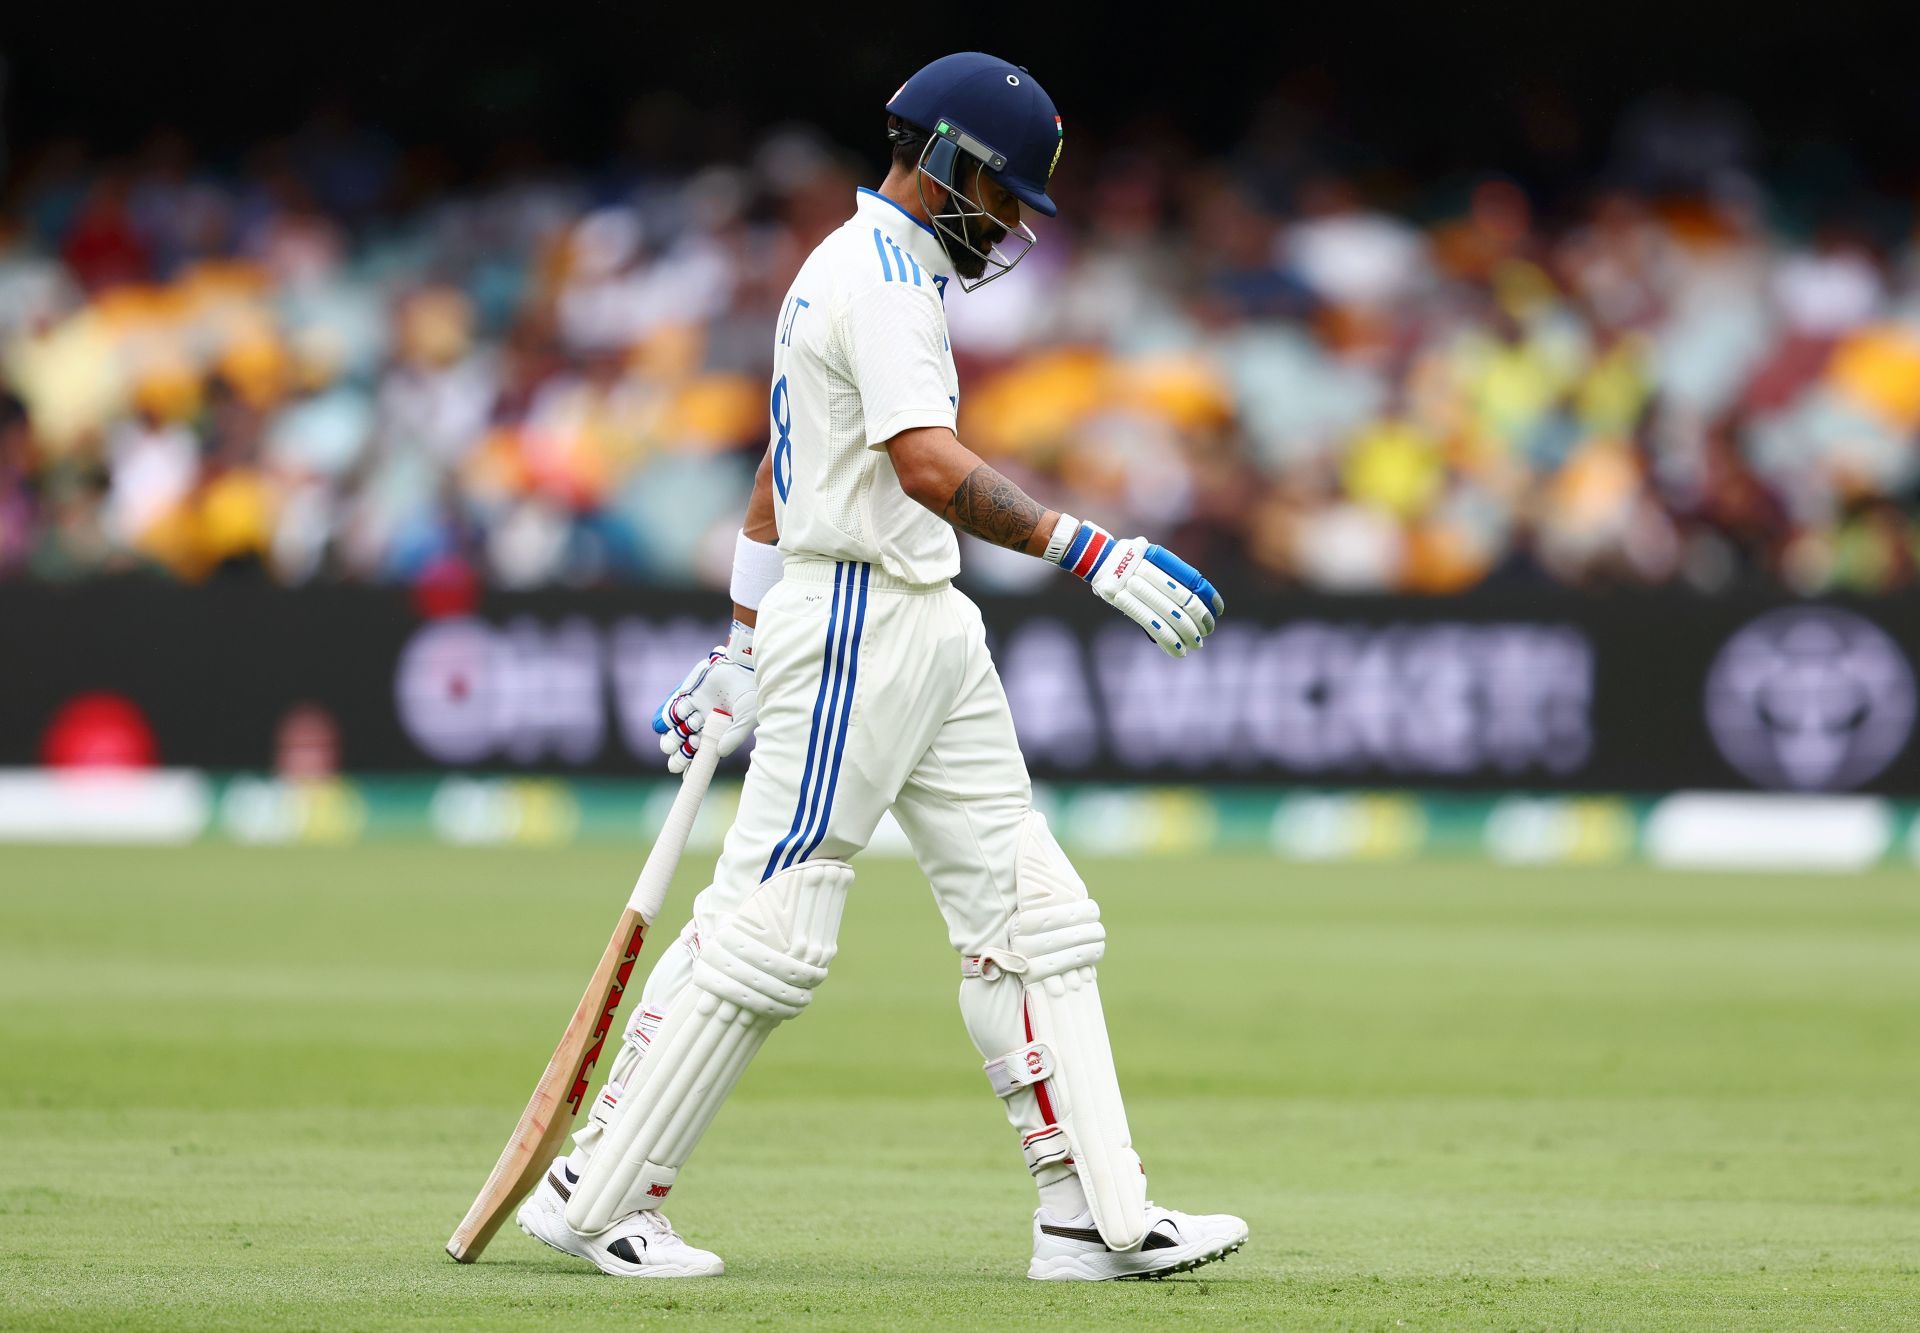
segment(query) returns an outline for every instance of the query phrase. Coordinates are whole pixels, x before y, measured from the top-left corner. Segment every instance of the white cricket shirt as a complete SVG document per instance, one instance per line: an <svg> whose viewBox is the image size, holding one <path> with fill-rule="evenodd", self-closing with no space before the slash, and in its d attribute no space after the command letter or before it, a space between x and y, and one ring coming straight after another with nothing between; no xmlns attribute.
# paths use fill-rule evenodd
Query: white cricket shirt
<svg viewBox="0 0 1920 1333"><path fill-rule="evenodd" d="M959 570L958 543L950 525L905 495L884 445L903 429L955 425L958 387L943 305L949 262L931 228L883 196L862 188L853 217L815 247L793 282L776 323L770 433L779 549L786 553L871 563L909 583L937 583Z"/></svg>

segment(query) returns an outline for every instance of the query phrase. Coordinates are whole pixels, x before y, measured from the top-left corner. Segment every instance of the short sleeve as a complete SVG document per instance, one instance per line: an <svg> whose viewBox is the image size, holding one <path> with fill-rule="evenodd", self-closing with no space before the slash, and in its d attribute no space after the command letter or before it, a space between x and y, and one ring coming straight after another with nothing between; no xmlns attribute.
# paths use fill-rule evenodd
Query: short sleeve
<svg viewBox="0 0 1920 1333"><path fill-rule="evenodd" d="M923 427L956 425L956 405L949 391L949 350L942 311L932 290L903 284L880 285L858 293L848 306L846 348L852 376L860 397L868 448L880 448L902 431Z"/></svg>

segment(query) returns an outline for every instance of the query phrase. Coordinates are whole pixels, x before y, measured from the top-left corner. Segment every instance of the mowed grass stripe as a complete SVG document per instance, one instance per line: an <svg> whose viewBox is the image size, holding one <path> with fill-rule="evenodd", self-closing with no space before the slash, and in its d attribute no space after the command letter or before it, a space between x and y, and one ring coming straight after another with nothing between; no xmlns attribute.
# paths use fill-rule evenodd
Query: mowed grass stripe
<svg viewBox="0 0 1920 1333"><path fill-rule="evenodd" d="M696 1284L622 1284L587 1273L508 1230L478 1266L457 1268L438 1249L484 1175L585 977L644 848L484 852L404 845L345 850L0 848L0 1324L82 1327L534 1326L570 1319L893 1327L1012 1323L1372 1326L1896 1327L1920 1309L1920 892L1909 873L1827 878L1669 875L1636 870L1520 870L1454 862L1307 868L1248 857L1084 864L1113 933L1103 977L1134 1128L1159 1199L1247 1215L1254 1239L1233 1261L1168 1284L1059 1289L1023 1280L1031 1190L953 1006L958 973L924 884L901 862L862 862L835 971L807 1016L774 1036L675 1191L675 1222L729 1259L728 1278ZM677 921L706 867L689 862L667 911Z"/></svg>

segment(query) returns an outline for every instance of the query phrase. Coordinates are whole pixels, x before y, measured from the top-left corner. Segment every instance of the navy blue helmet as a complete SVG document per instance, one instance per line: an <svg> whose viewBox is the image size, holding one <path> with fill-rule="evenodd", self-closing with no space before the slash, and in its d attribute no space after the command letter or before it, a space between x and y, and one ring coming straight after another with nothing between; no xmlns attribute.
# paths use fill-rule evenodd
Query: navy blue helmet
<svg viewBox="0 0 1920 1333"><path fill-rule="evenodd" d="M919 163L920 172L948 192L948 207L928 210L943 245L956 265L963 290L969 290L1012 268L1037 239L1023 222L1016 229L1026 246L1010 257L997 244L1007 234L970 189L965 169L972 162L1026 206L1049 218L1058 212L1046 189L1064 143L1061 120L1049 95L1027 70L985 53L965 52L939 58L917 72L888 100L887 111L924 133L926 141ZM962 246L968 258L955 254L954 245Z"/></svg>
<svg viewBox="0 0 1920 1333"><path fill-rule="evenodd" d="M937 59L913 75L888 102L887 111L985 162L991 174L1022 202L1044 216L1055 217L1056 207L1045 191L1063 142L1062 122L1050 97L1029 72L1006 61L984 53L962 52Z"/></svg>

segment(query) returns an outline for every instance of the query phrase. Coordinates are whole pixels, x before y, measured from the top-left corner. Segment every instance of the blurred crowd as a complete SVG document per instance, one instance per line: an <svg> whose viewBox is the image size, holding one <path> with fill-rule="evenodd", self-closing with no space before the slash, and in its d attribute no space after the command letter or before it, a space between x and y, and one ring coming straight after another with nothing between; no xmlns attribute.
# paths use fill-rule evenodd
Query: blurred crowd
<svg viewBox="0 0 1920 1333"><path fill-rule="evenodd" d="M1070 124L1057 190L1062 216L1012 276L946 302L961 376L961 437L1048 503L1178 546L1224 585L1440 593L1511 581L1877 592L1912 583L1920 550L1920 251L1909 218L1783 220L1733 116L1676 128L1658 117L1621 137L1623 162L1543 202L1500 174L1409 185L1320 164L1279 130L1205 152L1165 131L1102 145ZM781 295L809 248L851 212L855 185L877 183L879 146L854 158L800 126L770 130L744 161L678 172L630 162L592 174L530 165L483 180L435 185L428 167L363 126L327 119L217 171L166 132L121 160L54 143L20 164L0 206L0 576L64 579L142 568L174 576L408 582L451 576L511 589L638 580L725 582L733 535L767 432L767 371ZM1014 587L1046 571L969 544L975 580Z"/></svg>

